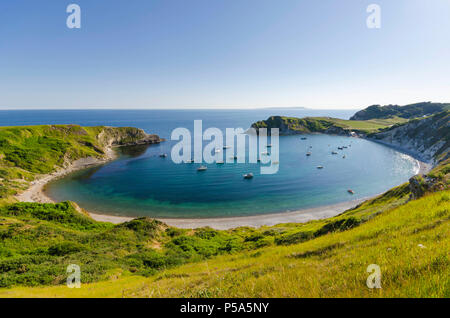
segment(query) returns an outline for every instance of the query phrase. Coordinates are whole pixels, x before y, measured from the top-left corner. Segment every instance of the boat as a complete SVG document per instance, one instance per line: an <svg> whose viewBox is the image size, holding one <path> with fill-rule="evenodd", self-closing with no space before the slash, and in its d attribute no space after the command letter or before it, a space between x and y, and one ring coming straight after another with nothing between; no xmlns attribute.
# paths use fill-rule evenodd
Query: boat
<svg viewBox="0 0 450 318"><path fill-rule="evenodd" d="M220 153L221 151L221 149L217 148L215 149L215 153Z"/></svg>
<svg viewBox="0 0 450 318"><path fill-rule="evenodd" d="M317 165L317 169L323 169L324 167L319 165L318 167Z"/></svg>
<svg viewBox="0 0 450 318"><path fill-rule="evenodd" d="M227 149L231 148L231 146L223 146L223 149Z"/></svg>
<svg viewBox="0 0 450 318"><path fill-rule="evenodd" d="M198 169L197 167L197 171L206 171L207 169L207 167L202 165L202 167L201 165Z"/></svg>
<svg viewBox="0 0 450 318"><path fill-rule="evenodd" d="M306 140L308 138L304 137L301 137L301 140Z"/></svg>
<svg viewBox="0 0 450 318"><path fill-rule="evenodd" d="M244 179L252 179L254 175L252 174L254 173L248 173L243 175Z"/></svg>
<svg viewBox="0 0 450 318"><path fill-rule="evenodd" d="M239 157L235 156L231 156L230 159L238 160L236 159Z"/></svg>
<svg viewBox="0 0 450 318"><path fill-rule="evenodd" d="M336 151L332 151L331 154L335 155L338 154Z"/></svg>
<svg viewBox="0 0 450 318"><path fill-rule="evenodd" d="M307 156L311 156L312 153L311 152L307 152L306 155Z"/></svg>
<svg viewBox="0 0 450 318"><path fill-rule="evenodd" d="M217 161L216 164L224 164L224 161Z"/></svg>
<svg viewBox="0 0 450 318"><path fill-rule="evenodd" d="M165 158L168 156L165 152L164 154L160 154L160 157Z"/></svg>
<svg viewBox="0 0 450 318"><path fill-rule="evenodd" d="M343 150L343 147L338 147L339 150Z"/></svg>
<svg viewBox="0 0 450 318"><path fill-rule="evenodd" d="M261 159L259 158L258 157L257 162L261 162Z"/></svg>
<svg viewBox="0 0 450 318"><path fill-rule="evenodd" d="M186 163L194 163L194 160L188 160L186 161L184 162Z"/></svg>
<svg viewBox="0 0 450 318"><path fill-rule="evenodd" d="M268 144L267 147L268 148L272 147L272 144Z"/></svg>
<svg viewBox="0 0 450 318"><path fill-rule="evenodd" d="M353 194L354 194L354 191L350 189L346 191L348 191L348 193Z"/></svg>
<svg viewBox="0 0 450 318"><path fill-rule="evenodd" d="M346 155L343 155L345 156L341 157L345 159L346 157Z"/></svg>

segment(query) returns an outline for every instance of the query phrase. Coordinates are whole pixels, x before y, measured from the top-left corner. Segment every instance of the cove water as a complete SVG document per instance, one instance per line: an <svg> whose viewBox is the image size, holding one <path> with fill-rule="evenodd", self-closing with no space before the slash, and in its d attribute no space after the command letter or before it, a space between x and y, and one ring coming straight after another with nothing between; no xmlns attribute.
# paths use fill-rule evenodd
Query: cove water
<svg viewBox="0 0 450 318"><path fill-rule="evenodd" d="M297 117L314 116L327 116L348 119L355 111L291 109L261 109L256 110L90 110L0 111L0 126L47 124L79 124L85 126L105 125L110 126L134 126L159 135L169 141L147 147L128 147L119 149L119 159L104 165L76 172L49 184L46 193L56 201L73 200L88 211L113 215L185 218L241 216L292 211L343 202L375 195L404 182L417 172L417 162L412 158L383 145L362 139L318 134L308 135L305 141L298 136L279 136L280 147L279 170L276 174L260 175L260 164L207 164L208 171L197 172L198 164L175 164L170 159L170 151L175 142L170 142L170 134L176 127L184 127L192 131L194 120L203 119L203 128L216 127L225 132L226 128L249 128L254 121L265 119L273 114ZM245 180L242 175L251 172L255 175L253 179ZM160 158L160 153L169 153L169 158ZM338 150L337 146L348 146L342 150ZM348 194L347 189L352 189L355 194ZM338 155L332 155L331 151L337 151ZM311 152L311 156L306 156L306 152ZM319 165L325 168L316 169Z"/></svg>

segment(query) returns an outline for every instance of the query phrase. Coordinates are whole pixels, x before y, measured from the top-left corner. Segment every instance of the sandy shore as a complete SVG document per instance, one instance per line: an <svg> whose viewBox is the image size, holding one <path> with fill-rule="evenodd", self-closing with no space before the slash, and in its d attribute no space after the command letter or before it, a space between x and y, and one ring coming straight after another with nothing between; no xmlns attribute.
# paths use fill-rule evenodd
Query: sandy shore
<svg viewBox="0 0 450 318"><path fill-rule="evenodd" d="M219 218L198 218L194 219L188 218L183 219L167 218L159 218L157 219L169 225L181 228L196 228L208 226L217 229L228 229L243 226L255 227L266 226L270 226L282 223L303 223L312 220L322 219L332 217L354 207L369 198L364 198L326 206L289 212L250 216ZM55 179L59 178L75 171L83 169L108 162L115 158L115 152L110 148L105 159L90 158L80 159L65 169L61 169L51 174L42 176L37 180L31 183L31 186L21 194L15 197L20 201L27 202L54 203L54 201L45 194L44 189L45 185ZM116 224L128 221L133 219L133 217L117 216L89 213L93 219L98 221L115 223ZM419 165L419 174L424 174L431 171L432 165L416 159Z"/></svg>
<svg viewBox="0 0 450 318"><path fill-rule="evenodd" d="M16 199L22 202L54 203L54 201L45 194L44 189L46 184L54 180L76 171L84 169L106 163L117 157L113 149L107 149L105 158L101 159L92 157L85 158L77 160L65 168L62 168L50 174L42 175L38 177L35 181L31 182L30 187L20 194L16 195Z"/></svg>
<svg viewBox="0 0 450 318"><path fill-rule="evenodd" d="M198 228L208 226L215 229L222 230L246 226L253 227L270 226L282 223L302 223L313 220L328 218L339 214L364 202L367 198L364 199L354 200L347 202L331 205L308 209L290 212L249 216L232 217L222 218L200 218L194 219L188 218L184 219L164 218L156 218L159 220L171 226L182 228ZM91 217L98 221L116 223L120 223L134 219L129 217L112 216L90 213Z"/></svg>

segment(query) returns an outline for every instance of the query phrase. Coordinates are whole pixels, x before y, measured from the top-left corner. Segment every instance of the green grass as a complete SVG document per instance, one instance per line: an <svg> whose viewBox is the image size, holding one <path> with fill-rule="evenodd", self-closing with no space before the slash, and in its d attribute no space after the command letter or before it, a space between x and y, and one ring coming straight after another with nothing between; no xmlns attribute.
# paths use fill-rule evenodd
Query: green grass
<svg viewBox="0 0 450 318"><path fill-rule="evenodd" d="M58 287L16 288L0 290L0 297L450 297L450 261L449 257L450 211L450 192L446 191L432 194L396 207L392 207L371 218L366 222L349 230L333 232L305 242L283 246L275 245L218 256L202 261L195 262L165 270L146 278L127 274L117 270L114 278L103 282L83 285L81 289L70 289L64 286ZM382 289L374 290L366 288L367 268L371 263L381 266L382 280ZM82 265L82 280L87 279L83 276L84 270Z"/></svg>
<svg viewBox="0 0 450 318"><path fill-rule="evenodd" d="M144 132L136 128L126 127L115 128L105 127L81 127L77 125L42 125L40 126L0 127L0 205L12 202L12 196L25 189L29 186L29 182L33 180L40 174L47 174L80 158L93 157L104 157L105 150L111 140L120 145L139 140L144 137Z"/></svg>
<svg viewBox="0 0 450 318"><path fill-rule="evenodd" d="M328 117L311 117L301 118L278 116L270 116L267 120L259 121L253 124L252 127L257 129L262 128L281 128L280 134L285 133L283 128L287 127L291 132L304 133L333 131L333 133L348 132L352 131L367 134L373 133L390 127L393 125L406 122L406 119L395 117L387 119L377 119L364 121L346 120Z"/></svg>

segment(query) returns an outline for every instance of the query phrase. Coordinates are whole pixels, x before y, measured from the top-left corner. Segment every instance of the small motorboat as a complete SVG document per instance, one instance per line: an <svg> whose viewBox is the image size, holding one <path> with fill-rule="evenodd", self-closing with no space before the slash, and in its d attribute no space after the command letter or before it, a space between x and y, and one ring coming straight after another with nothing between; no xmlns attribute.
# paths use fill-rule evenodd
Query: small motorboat
<svg viewBox="0 0 450 318"><path fill-rule="evenodd" d="M272 144L268 144L267 147L268 148L272 147Z"/></svg>
<svg viewBox="0 0 450 318"><path fill-rule="evenodd" d="M168 156L165 152L164 154L160 154L161 159L162 158L166 158Z"/></svg>
<svg viewBox="0 0 450 318"><path fill-rule="evenodd" d="M341 157L345 159L346 157L346 155L343 155L345 156Z"/></svg>
<svg viewBox="0 0 450 318"><path fill-rule="evenodd" d="M306 140L308 138L304 137L301 137L301 140Z"/></svg>
<svg viewBox="0 0 450 318"><path fill-rule="evenodd" d="M306 155L307 156L311 156L312 153L311 152L307 152Z"/></svg>
<svg viewBox="0 0 450 318"><path fill-rule="evenodd" d="M254 175L252 174L254 173L248 173L243 175L244 179L252 179Z"/></svg>
<svg viewBox="0 0 450 318"><path fill-rule="evenodd" d="M353 194L354 194L354 191L350 189L346 191L348 191L348 193Z"/></svg>
<svg viewBox="0 0 450 318"><path fill-rule="evenodd" d="M257 162L261 162L261 159L259 158L258 157Z"/></svg>
<svg viewBox="0 0 450 318"><path fill-rule="evenodd" d="M319 165L318 167L317 165L317 169L323 169L324 167Z"/></svg>
<svg viewBox="0 0 450 318"><path fill-rule="evenodd" d="M231 146L223 146L223 149L227 149L231 148Z"/></svg>
<svg viewBox="0 0 450 318"><path fill-rule="evenodd" d="M217 161L216 164L224 164L224 161Z"/></svg>
<svg viewBox="0 0 450 318"><path fill-rule="evenodd" d="M194 163L194 160L188 160L186 161L184 162L186 163Z"/></svg>
<svg viewBox="0 0 450 318"><path fill-rule="evenodd" d="M331 154L336 155L338 154L336 151L332 151Z"/></svg>
<svg viewBox="0 0 450 318"><path fill-rule="evenodd" d="M198 169L197 167L197 171L206 171L207 169L207 167L202 165L202 167L201 165Z"/></svg>

